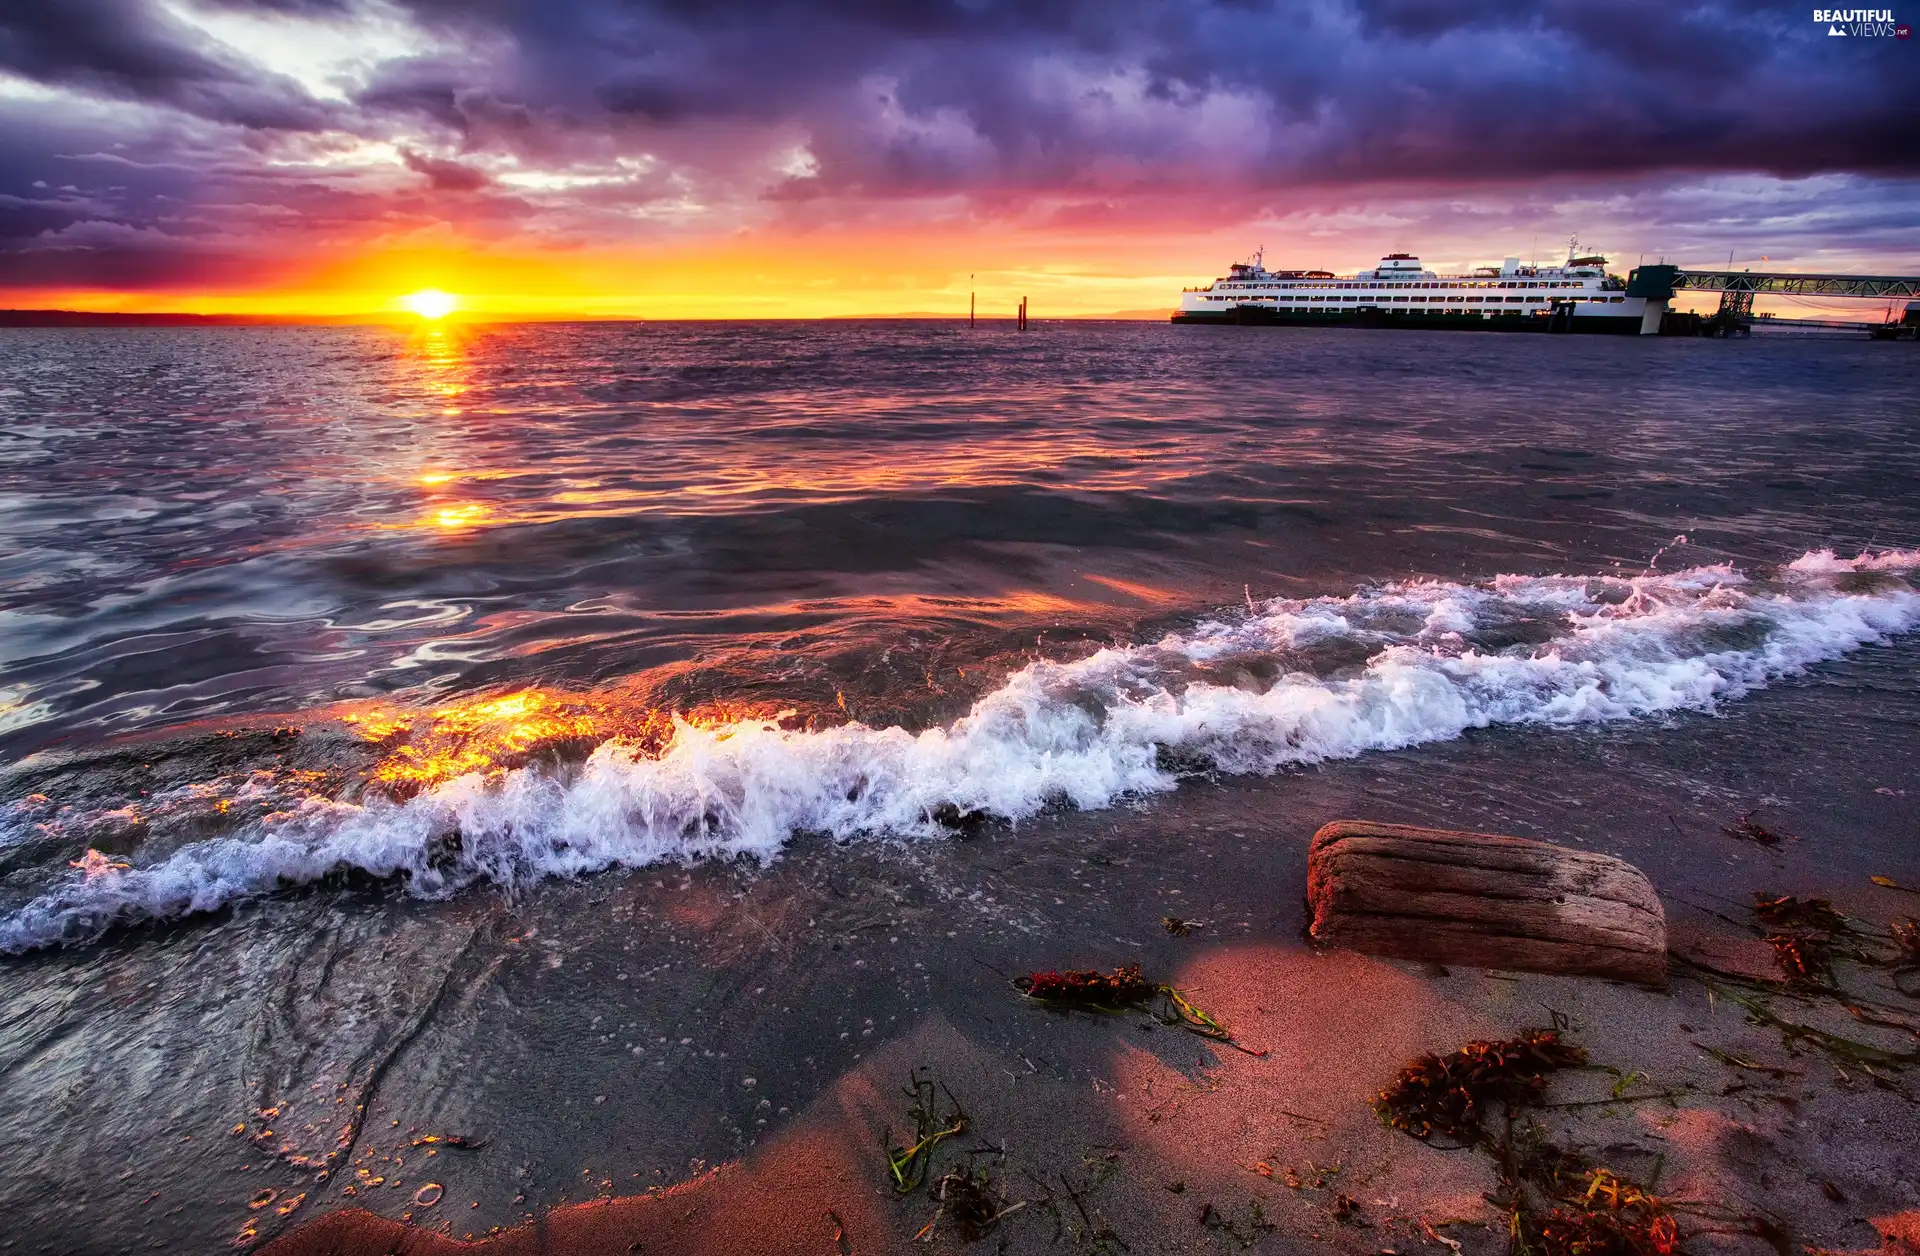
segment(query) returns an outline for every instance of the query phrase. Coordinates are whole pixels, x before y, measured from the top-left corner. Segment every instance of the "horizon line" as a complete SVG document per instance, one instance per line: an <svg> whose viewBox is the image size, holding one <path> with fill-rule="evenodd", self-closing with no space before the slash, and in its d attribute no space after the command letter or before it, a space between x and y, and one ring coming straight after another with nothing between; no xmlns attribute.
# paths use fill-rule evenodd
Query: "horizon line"
<svg viewBox="0 0 1920 1256"><path fill-rule="evenodd" d="M1018 315L971 315L939 312L869 313L818 315L702 315L648 316L644 315L550 314L450 315L435 321L407 314L371 313L336 315L308 314L205 314L159 311L99 311L28 307L0 309L0 328L31 328L141 326L359 326L411 327L591 323L768 322L887 321L1018 322ZM1171 317L1177 306L1163 309L1061 314L1037 321L1143 321Z"/></svg>

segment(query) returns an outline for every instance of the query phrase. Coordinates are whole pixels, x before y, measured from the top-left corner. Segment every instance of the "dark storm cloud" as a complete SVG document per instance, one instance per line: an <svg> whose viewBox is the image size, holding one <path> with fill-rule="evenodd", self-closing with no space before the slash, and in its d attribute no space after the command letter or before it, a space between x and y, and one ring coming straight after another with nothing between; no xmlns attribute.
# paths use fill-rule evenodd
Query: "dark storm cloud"
<svg viewBox="0 0 1920 1256"><path fill-rule="evenodd" d="M0 7L0 71L54 94L44 101L8 99L0 78L0 245L10 283L30 252L39 271L119 256L147 282L162 282L167 239L198 267L211 249L242 249L249 233L343 239L357 222L403 231L436 223L566 243L625 237L684 211L725 227L768 212L821 221L873 221L903 199L959 198L981 215L1064 222L1123 222L1143 204L1242 207L1377 188L1489 188L1763 174L1789 179L1844 173L1860 205L1900 205L1920 166L1920 65L1910 41L1829 38L1804 7L1648 0L1332 0L1308 4L1182 0L787 0L394 0L375 9L343 0L62 0ZM269 69L241 37L224 44L195 13L368 37L328 91Z"/></svg>
<svg viewBox="0 0 1920 1256"><path fill-rule="evenodd" d="M1892 40L1829 41L1804 8L1570 0L1361 0L1352 6L1080 0L1074 3L620 3L604 0L482 9L413 0L426 23L483 24L510 35L518 52L510 80L486 85L529 107L604 113L664 130L716 121L787 121L812 133L831 154L819 177L865 191L925 191L930 184L1071 185L1104 157L1178 158L1207 101L1244 100L1270 124L1238 134L1238 160L1213 174L1232 180L1370 180L1400 175L1473 180L1504 174L1659 169L1913 172L1920 167L1920 83L1909 45Z"/></svg>

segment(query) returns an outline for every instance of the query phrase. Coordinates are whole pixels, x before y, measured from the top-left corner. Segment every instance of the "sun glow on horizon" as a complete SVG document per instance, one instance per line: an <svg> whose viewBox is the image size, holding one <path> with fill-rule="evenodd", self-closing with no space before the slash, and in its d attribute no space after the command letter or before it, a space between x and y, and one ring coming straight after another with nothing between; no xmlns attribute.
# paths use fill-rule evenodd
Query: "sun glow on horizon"
<svg viewBox="0 0 1920 1256"><path fill-rule="evenodd" d="M431 321L437 321L446 317L459 307L458 297L439 289L429 288L413 292L401 298L402 305L422 318Z"/></svg>

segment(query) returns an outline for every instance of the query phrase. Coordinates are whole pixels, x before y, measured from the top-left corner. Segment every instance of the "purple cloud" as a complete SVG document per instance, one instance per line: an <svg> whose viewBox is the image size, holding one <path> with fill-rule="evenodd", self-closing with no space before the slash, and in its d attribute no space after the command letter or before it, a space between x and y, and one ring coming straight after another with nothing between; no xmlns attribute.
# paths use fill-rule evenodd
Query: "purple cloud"
<svg viewBox="0 0 1920 1256"><path fill-rule="evenodd" d="M1631 187L1640 205L1612 204L1601 220L1644 231L1651 211L1677 202L1768 240L1812 235L1809 216L1768 212L1844 189L1845 201L1815 216L1828 232L1920 226L1920 80L1905 41L1832 38L1802 10L1760 10L1732 2L1348 0L1312 5L1081 0L762 3L757 0L552 0L548 3L322 0L70 0L0 13L0 281L24 287L64 274L93 281L125 259L124 283L204 280L209 237L239 251L297 229L307 241L349 238L362 223L578 245L766 224L876 222L917 214L1111 230L1289 220L1342 204L1429 204L1441 193L1543 214L1541 197L1594 201Z"/></svg>

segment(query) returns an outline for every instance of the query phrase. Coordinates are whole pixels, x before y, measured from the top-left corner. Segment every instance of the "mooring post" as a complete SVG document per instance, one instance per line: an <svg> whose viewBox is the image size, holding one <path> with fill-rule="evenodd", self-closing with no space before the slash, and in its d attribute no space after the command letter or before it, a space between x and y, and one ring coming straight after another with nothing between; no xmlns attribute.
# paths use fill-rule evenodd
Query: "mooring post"
<svg viewBox="0 0 1920 1256"><path fill-rule="evenodd" d="M975 316L976 312L976 295L973 289L974 275L970 273L969 279L970 283L969 324L970 329L974 328L976 324Z"/></svg>

